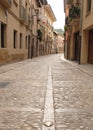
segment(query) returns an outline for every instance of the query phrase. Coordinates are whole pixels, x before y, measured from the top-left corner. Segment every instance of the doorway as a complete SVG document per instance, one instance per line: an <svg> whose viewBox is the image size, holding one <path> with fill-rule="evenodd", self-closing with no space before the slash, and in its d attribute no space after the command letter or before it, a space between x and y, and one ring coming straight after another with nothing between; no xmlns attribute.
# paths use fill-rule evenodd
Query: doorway
<svg viewBox="0 0 93 130"><path fill-rule="evenodd" d="M32 42L31 49L31 58L35 57L34 56L34 38L32 38Z"/></svg>
<svg viewBox="0 0 93 130"><path fill-rule="evenodd" d="M88 63L89 63L93 64L93 29L89 31L89 40L88 53Z"/></svg>
<svg viewBox="0 0 93 130"><path fill-rule="evenodd" d="M75 44L74 49L74 60L79 61L80 46L79 35L79 31L75 33L74 34L74 46Z"/></svg>
<svg viewBox="0 0 93 130"><path fill-rule="evenodd" d="M28 58L31 58L31 39L29 34L28 37Z"/></svg>

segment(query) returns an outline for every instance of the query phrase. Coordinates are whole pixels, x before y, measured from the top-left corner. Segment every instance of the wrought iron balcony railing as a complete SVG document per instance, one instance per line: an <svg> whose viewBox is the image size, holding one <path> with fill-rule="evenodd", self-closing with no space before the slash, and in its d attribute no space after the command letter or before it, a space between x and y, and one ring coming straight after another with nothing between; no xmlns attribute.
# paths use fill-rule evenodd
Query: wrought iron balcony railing
<svg viewBox="0 0 93 130"><path fill-rule="evenodd" d="M42 5L46 5L47 4L47 0L36 0L37 3L39 7L42 7Z"/></svg>
<svg viewBox="0 0 93 130"><path fill-rule="evenodd" d="M76 6L72 6L72 7L69 12L69 17L72 19L76 18L80 18L80 7Z"/></svg>
<svg viewBox="0 0 93 130"><path fill-rule="evenodd" d="M54 39L50 36L47 36L47 40L48 42L52 42L53 40Z"/></svg>

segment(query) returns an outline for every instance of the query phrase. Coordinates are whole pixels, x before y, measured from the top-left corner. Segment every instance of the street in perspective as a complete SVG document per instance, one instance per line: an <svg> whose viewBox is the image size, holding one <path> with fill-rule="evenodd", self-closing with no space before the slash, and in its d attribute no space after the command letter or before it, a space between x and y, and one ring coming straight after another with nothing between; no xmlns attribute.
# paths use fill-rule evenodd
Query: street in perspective
<svg viewBox="0 0 93 130"><path fill-rule="evenodd" d="M0 130L93 130L93 74L93 66L91 65L85 65L85 68L75 63L69 62L65 60L62 54L53 54L55 55L42 56L37 58L33 58L33 59L2 66L0 68Z"/></svg>
<svg viewBox="0 0 93 130"><path fill-rule="evenodd" d="M0 130L93 130L93 0L0 0Z"/></svg>

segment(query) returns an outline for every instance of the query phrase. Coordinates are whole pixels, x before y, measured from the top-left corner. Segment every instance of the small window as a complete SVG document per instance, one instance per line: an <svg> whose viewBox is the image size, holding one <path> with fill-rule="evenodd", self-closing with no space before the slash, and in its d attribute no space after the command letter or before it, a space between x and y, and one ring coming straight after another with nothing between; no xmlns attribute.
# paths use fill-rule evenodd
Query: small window
<svg viewBox="0 0 93 130"><path fill-rule="evenodd" d="M18 31L14 30L13 37L13 48L16 48L17 40L17 32Z"/></svg>
<svg viewBox="0 0 93 130"><path fill-rule="evenodd" d="M5 48L5 25L3 24L1 24L1 48Z"/></svg>
<svg viewBox="0 0 93 130"><path fill-rule="evenodd" d="M91 0L87 0L87 12L90 12L91 10Z"/></svg>
<svg viewBox="0 0 93 130"><path fill-rule="evenodd" d="M23 35L24 34L20 33L20 49L22 49L22 41Z"/></svg>
<svg viewBox="0 0 93 130"><path fill-rule="evenodd" d="M25 7L27 11L27 2L25 2Z"/></svg>
<svg viewBox="0 0 93 130"><path fill-rule="evenodd" d="M27 44L27 35L25 38L25 46L26 50L28 45Z"/></svg>
<svg viewBox="0 0 93 130"><path fill-rule="evenodd" d="M29 11L30 13L30 9L29 7Z"/></svg>
<svg viewBox="0 0 93 130"><path fill-rule="evenodd" d="M32 16L32 24L34 24L34 16Z"/></svg>

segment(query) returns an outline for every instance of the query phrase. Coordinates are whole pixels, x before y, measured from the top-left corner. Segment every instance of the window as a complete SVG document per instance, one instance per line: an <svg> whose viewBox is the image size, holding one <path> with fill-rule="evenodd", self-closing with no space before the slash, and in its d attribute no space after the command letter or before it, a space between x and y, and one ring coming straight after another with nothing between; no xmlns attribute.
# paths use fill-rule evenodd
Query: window
<svg viewBox="0 0 93 130"><path fill-rule="evenodd" d="M18 31L14 30L13 37L13 48L16 48L17 40L17 32Z"/></svg>
<svg viewBox="0 0 93 130"><path fill-rule="evenodd" d="M8 0L9 4L11 4L13 2L10 0Z"/></svg>
<svg viewBox="0 0 93 130"><path fill-rule="evenodd" d="M87 0L87 12L91 11L91 0Z"/></svg>
<svg viewBox="0 0 93 130"><path fill-rule="evenodd" d="M27 35L25 38L25 46L26 50L28 45L27 44Z"/></svg>
<svg viewBox="0 0 93 130"><path fill-rule="evenodd" d="M27 11L27 2L25 2L25 7Z"/></svg>
<svg viewBox="0 0 93 130"><path fill-rule="evenodd" d="M29 9L29 15L30 13L30 7Z"/></svg>
<svg viewBox="0 0 93 130"><path fill-rule="evenodd" d="M5 48L5 25L3 24L1 24L1 48Z"/></svg>
<svg viewBox="0 0 93 130"><path fill-rule="evenodd" d="M22 39L23 35L24 34L20 33L20 50L22 47Z"/></svg>
<svg viewBox="0 0 93 130"><path fill-rule="evenodd" d="M32 24L34 24L34 16L32 16Z"/></svg>

